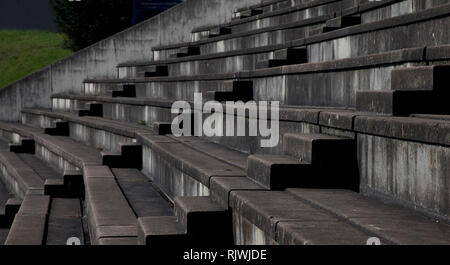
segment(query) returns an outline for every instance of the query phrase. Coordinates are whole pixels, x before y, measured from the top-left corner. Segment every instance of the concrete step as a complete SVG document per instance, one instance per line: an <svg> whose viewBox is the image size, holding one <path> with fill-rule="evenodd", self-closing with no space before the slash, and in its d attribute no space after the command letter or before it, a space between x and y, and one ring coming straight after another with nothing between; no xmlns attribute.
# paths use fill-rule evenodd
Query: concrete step
<svg viewBox="0 0 450 265"><path fill-rule="evenodd" d="M44 131L46 134L54 136L69 136L70 129L69 128L69 123L66 121L60 120L56 120L52 122L54 126L46 128L45 127Z"/></svg>
<svg viewBox="0 0 450 265"><path fill-rule="evenodd" d="M35 144L34 140L29 138L21 137L19 143L10 143L9 146L9 151L15 153L21 153L34 154L35 150Z"/></svg>
<svg viewBox="0 0 450 265"><path fill-rule="evenodd" d="M231 34L232 32L231 28L225 27L215 27L209 30L208 38L213 38L225 35Z"/></svg>
<svg viewBox="0 0 450 265"><path fill-rule="evenodd" d="M396 69L392 70L391 77L391 90L371 91L357 91L356 98L357 110L399 116L408 116L413 113L436 114L450 114L450 108L447 106L445 98L449 98L450 92L447 88L448 78L450 71L450 66L442 65L431 66L409 67Z"/></svg>
<svg viewBox="0 0 450 265"><path fill-rule="evenodd" d="M142 98L116 98L101 96L83 96L75 95L59 94L53 96L53 110L60 112L62 111L67 112L72 110L74 106L78 106L83 105L87 102L94 99L103 104L103 118L112 119L136 123L134 126L138 123L142 125L149 124L159 121L172 121L171 108L173 101L165 99L160 100L156 99L145 98L145 95L140 95ZM42 113L49 112L46 110L38 110ZM40 115L37 110L33 113ZM26 111L26 113L30 113L30 111Z"/></svg>
<svg viewBox="0 0 450 265"><path fill-rule="evenodd" d="M361 24L361 16L341 16L328 20L323 28L323 33L328 32L348 27Z"/></svg>
<svg viewBox="0 0 450 265"><path fill-rule="evenodd" d="M261 8L249 8L249 9L237 11L233 13L232 21L233 20L237 20L247 18L254 16L259 15L263 13L263 9Z"/></svg>
<svg viewBox="0 0 450 265"><path fill-rule="evenodd" d="M83 144L68 137L56 136L51 136L44 134L42 129L14 123L0 122L0 130L5 131L13 131L15 135L31 137L35 141L36 149L36 156L55 169L62 174L66 170L80 170L85 165L101 165L102 161L100 151L94 147ZM14 139L14 134L10 136Z"/></svg>
<svg viewBox="0 0 450 265"><path fill-rule="evenodd" d="M361 229L339 218L325 210L316 208L309 204L304 202L297 197L285 191L232 191L230 197L230 205L233 210L234 222L238 225L234 232L235 244L252 245L271 244L292 245L366 245L367 240L371 237L377 236L375 233ZM381 243L384 244L390 243L382 240Z"/></svg>
<svg viewBox="0 0 450 265"><path fill-rule="evenodd" d="M103 117L103 106L101 103L97 102L86 102L85 105L87 109L81 109L77 111L78 115L78 116L82 117L86 116Z"/></svg>
<svg viewBox="0 0 450 265"><path fill-rule="evenodd" d="M195 197L184 196L180 197L176 197L174 201L174 211L179 223L186 227L186 229L189 241L203 244L222 245L230 245L233 241L231 215L227 208L223 207L217 203L210 197Z"/></svg>
<svg viewBox="0 0 450 265"><path fill-rule="evenodd" d="M311 165L306 163L301 163L300 161L289 156L281 155L251 155L248 157L247 176L265 187L272 190L283 189L290 187L297 187L305 182L308 183L313 176L312 175Z"/></svg>
<svg viewBox="0 0 450 265"><path fill-rule="evenodd" d="M142 147L140 144L132 143L119 143L120 148L120 152L101 152L102 158L102 164L108 166L112 168L134 168L140 170L142 169Z"/></svg>
<svg viewBox="0 0 450 265"><path fill-rule="evenodd" d="M106 244L109 239L113 239L123 244L127 244L131 242L137 242L137 222L136 217L133 211L115 179L114 175L108 167L102 166L86 166L83 168L86 197L87 214L89 225L89 231L91 244Z"/></svg>
<svg viewBox="0 0 450 265"><path fill-rule="evenodd" d="M108 96L109 95L114 98L117 97L126 97L135 98L136 96L136 86L134 85L130 85L126 84L122 86L122 90L112 90L108 92Z"/></svg>
<svg viewBox="0 0 450 265"><path fill-rule="evenodd" d="M138 244L142 245L157 246L180 245L186 245L188 241L187 240L187 234L183 225L179 223L175 216L164 216L160 217L144 217L138 218Z"/></svg>
<svg viewBox="0 0 450 265"><path fill-rule="evenodd" d="M326 188L345 188L358 190L359 186L356 143L354 139L327 135L323 134L285 134L283 137L283 146L286 154L298 159L303 163L312 165L312 175L311 185Z"/></svg>
<svg viewBox="0 0 450 265"><path fill-rule="evenodd" d="M358 91L356 94L356 109L357 111L391 115L396 116L408 116L414 113L443 114L450 114L450 108L446 102L450 92L446 91L439 92L423 90L381 90L379 91Z"/></svg>
<svg viewBox="0 0 450 265"><path fill-rule="evenodd" d="M43 194L44 190L44 182L42 178L35 172L31 166L23 161L17 154L13 153L4 150L0 150L0 162L3 168L5 169L2 175L2 180L7 186L10 191L20 198L24 198L26 194L30 193L34 193Z"/></svg>
<svg viewBox="0 0 450 265"><path fill-rule="evenodd" d="M26 195L23 201L18 213L16 214L7 238L5 244L6 245L44 245L46 225L49 209L50 201L50 197L42 195Z"/></svg>
<svg viewBox="0 0 450 265"><path fill-rule="evenodd" d="M216 245L228 245L232 243L232 237L231 216L227 210L216 203L209 197L176 197L174 202L175 206L174 208L176 216L144 217L138 219L138 224L139 230L138 234L139 244L152 246L171 245ZM216 227L220 227L219 231Z"/></svg>
<svg viewBox="0 0 450 265"><path fill-rule="evenodd" d="M63 178L47 179L44 184L44 194L50 196L54 198L84 198L84 189L83 176L81 171L72 170L68 170L64 172Z"/></svg>
<svg viewBox="0 0 450 265"><path fill-rule="evenodd" d="M147 78L150 77L156 77L167 76L168 74L168 67L165 65L155 65L153 66L149 66L145 68L142 72L143 72L143 76Z"/></svg>
<svg viewBox="0 0 450 265"><path fill-rule="evenodd" d="M15 216L19 209L22 201L21 199L12 197L13 195L8 189L6 185L0 180L0 229L8 229L10 228ZM6 234L2 233L0 236L0 244L3 244L6 239Z"/></svg>
<svg viewBox="0 0 450 265"><path fill-rule="evenodd" d="M171 135L172 133L172 128L171 130L172 123L170 122L157 122L153 123L153 129L155 133L155 134L160 135Z"/></svg>
<svg viewBox="0 0 450 265"><path fill-rule="evenodd" d="M84 234L82 221L81 204L80 199L52 198L48 220L45 245L67 245L67 243L70 238L74 238L78 239L81 246L85 244Z"/></svg>
<svg viewBox="0 0 450 265"><path fill-rule="evenodd" d="M155 184L148 180L149 179L136 169L122 169L114 168L112 171L122 191L137 217L162 216L172 216L174 215L171 203L159 189Z"/></svg>
<svg viewBox="0 0 450 265"><path fill-rule="evenodd" d="M206 94L205 100L213 100L221 102L228 101L241 101L245 102L253 100L253 81L236 80L231 81L225 81L223 87L224 91L208 91Z"/></svg>
<svg viewBox="0 0 450 265"><path fill-rule="evenodd" d="M49 179L62 179L62 176L58 172L36 156L31 154L18 154L18 157L36 172L41 178L44 182Z"/></svg>
<svg viewBox="0 0 450 265"><path fill-rule="evenodd" d="M295 40L285 38L291 34L295 36L299 39L305 38L304 31L308 32L308 28L302 30L297 29L298 34L290 33L284 33L282 38L278 38L268 34L268 31L280 30L280 21L289 23L302 22L307 20L314 21L316 27L321 24L325 25L326 21L334 19L330 25L339 24L345 24L346 17L361 16L361 25L355 26L355 31L360 31L364 28L367 28L366 24L373 23L370 27L374 26L376 22L380 29L386 29L386 25L392 25L392 29L397 24L402 23L406 20L398 19L399 16L406 16L409 18L417 20L420 15L414 18L417 13L429 12L432 8L439 8L440 3L434 3L430 6L417 5L411 8L406 9L402 9L402 12L386 12L390 8L398 8L395 1L387 1L367 2L357 5L352 1L324 1L320 7L320 4L309 6L313 10L314 14L324 14L323 16L311 15L307 8L292 10L286 14L269 15L261 17L257 16L244 23L232 24L225 24L221 26L231 26L234 34L224 37L220 37L212 39L208 43L203 40L193 42L194 45L201 45L202 54L208 54L220 51L224 51L223 47L225 46L225 51L233 50L251 45L250 38L246 39L240 44L235 40L227 40L234 36L241 36L245 33L261 34L257 40L251 41L256 45L260 45L275 44L277 39L282 42ZM158 47L154 50L159 54L153 58L166 59L166 55L161 55L165 48L166 50L178 48L175 44L168 46ZM305 44L316 43L319 36L313 36L305 39ZM202 39L200 33L194 33L194 40ZM348 34L347 32L339 31L340 37ZM335 18L335 14L343 16L343 19ZM293 26L283 25L283 28L288 28ZM188 45L188 43L183 43L182 46ZM222 44L219 49L219 41Z"/></svg>
<svg viewBox="0 0 450 265"><path fill-rule="evenodd" d="M174 54L174 58L179 58L191 56L200 55L200 47L198 46L185 46L187 47L183 47L179 48L176 54Z"/></svg>
<svg viewBox="0 0 450 265"><path fill-rule="evenodd" d="M307 57L307 49L304 47L298 47L296 48L288 48L274 51L273 59L264 60L260 61L256 64L256 69L270 68L275 67L286 65L298 64L307 63L308 58Z"/></svg>
<svg viewBox="0 0 450 265"><path fill-rule="evenodd" d="M432 91L439 92L447 90L450 79L450 65L430 65L432 66L409 67L396 69L392 70L391 77L391 89L394 90L417 91Z"/></svg>
<svg viewBox="0 0 450 265"><path fill-rule="evenodd" d="M273 190L284 189L288 187L298 187L347 188L357 190L359 186L357 170L356 151L356 144L354 140L346 138L326 135L322 134L285 134L283 142L286 155L252 155L248 157L247 176L261 184L265 187Z"/></svg>
<svg viewBox="0 0 450 265"><path fill-rule="evenodd" d="M209 195L210 178L214 176L234 177L239 176L245 176L244 170L230 163L229 154L217 152L214 157L212 153L202 152L197 148L191 147L188 143L195 145L196 141L205 142L195 137L186 137L185 142L181 142L176 139L166 136L162 136L139 134L136 140L143 145L144 160L143 165L143 172L171 198L182 195L185 196L202 196ZM233 152L237 154L240 152Z"/></svg>
<svg viewBox="0 0 450 265"><path fill-rule="evenodd" d="M306 189L288 189L289 192L304 201L331 213L348 222L369 232L374 234L382 240L392 244L411 245L433 244L442 245L446 245L450 244L450 224L430 219L400 206L386 203L376 200L348 190L328 190Z"/></svg>
<svg viewBox="0 0 450 265"><path fill-rule="evenodd" d="M239 72L239 77L254 81L253 94L255 100L264 100L268 99L280 101L280 105L312 107L343 108L356 109L356 93L363 87L368 90L390 89L390 81L389 77L393 68L401 68L413 64L423 62L424 48L411 48L379 53L370 55L316 63L307 63L274 68ZM216 74L214 75L201 75L141 80L132 79L118 80L105 80L105 82L135 82L142 85L146 91L142 97L192 101L194 92L225 91L221 89L211 89L213 85L219 85L225 80L236 79L236 74ZM342 78L352 80L357 74L361 79L360 83L353 82L349 83L341 82ZM383 80L382 84L369 81L375 76L388 76L378 79ZM284 86L275 86L273 82L283 82ZM203 85L208 86L209 82L209 88L204 89ZM298 82L302 82L302 86L298 86ZM104 80L96 80L99 82Z"/></svg>

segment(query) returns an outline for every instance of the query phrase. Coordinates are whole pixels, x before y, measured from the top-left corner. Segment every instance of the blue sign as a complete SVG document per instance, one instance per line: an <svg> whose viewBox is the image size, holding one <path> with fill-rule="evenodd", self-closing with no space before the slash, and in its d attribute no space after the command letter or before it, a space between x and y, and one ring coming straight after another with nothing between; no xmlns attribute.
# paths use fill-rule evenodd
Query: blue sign
<svg viewBox="0 0 450 265"><path fill-rule="evenodd" d="M150 14L154 15L174 6L175 5L183 1L184 0L133 0L133 25L134 25L142 21L147 18L145 15Z"/></svg>

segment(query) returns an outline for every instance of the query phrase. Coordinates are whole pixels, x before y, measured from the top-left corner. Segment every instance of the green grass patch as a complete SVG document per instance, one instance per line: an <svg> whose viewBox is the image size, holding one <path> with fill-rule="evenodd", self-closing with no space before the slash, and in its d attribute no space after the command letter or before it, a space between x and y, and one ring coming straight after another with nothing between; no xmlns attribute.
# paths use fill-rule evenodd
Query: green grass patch
<svg viewBox="0 0 450 265"><path fill-rule="evenodd" d="M72 51L64 48L65 35L61 34L43 31L27 31L5 30L0 30L0 88L20 79L52 63L72 54Z"/></svg>

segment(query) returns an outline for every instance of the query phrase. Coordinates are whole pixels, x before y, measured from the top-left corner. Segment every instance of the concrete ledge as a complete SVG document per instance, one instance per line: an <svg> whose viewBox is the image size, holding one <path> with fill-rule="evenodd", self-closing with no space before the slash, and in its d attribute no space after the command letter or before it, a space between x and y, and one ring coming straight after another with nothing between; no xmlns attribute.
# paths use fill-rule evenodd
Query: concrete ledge
<svg viewBox="0 0 450 265"><path fill-rule="evenodd" d="M137 237L137 222L136 217L123 194L112 173L108 167L100 166L85 166L83 170L84 172L84 180L86 192L86 197L87 211L91 241L94 244L99 244L99 239L110 238L125 237L123 238Z"/></svg>
<svg viewBox="0 0 450 265"><path fill-rule="evenodd" d="M142 135L142 134L137 137L138 141L149 148L164 160L164 163L172 166L193 177L207 187L210 185L210 178L213 176L227 176L231 177L240 176L245 176L245 172L233 165L224 162L189 147L180 142L178 142L167 137L161 136ZM154 168L157 165L153 165Z"/></svg>
<svg viewBox="0 0 450 265"><path fill-rule="evenodd" d="M50 197L41 195L26 195L18 212L16 215L5 243L7 245L40 245L44 244L47 216L50 204Z"/></svg>
<svg viewBox="0 0 450 265"><path fill-rule="evenodd" d="M138 244L143 245L155 246L182 245L186 244L187 235L184 226L178 222L176 216L168 216L164 217L146 217L138 218Z"/></svg>
<svg viewBox="0 0 450 265"><path fill-rule="evenodd" d="M235 191L256 190L267 190L266 188L258 184L250 179L246 177L236 177L232 178L226 177L212 177L210 187L212 197L220 206L225 208L229 208L229 202L231 192Z"/></svg>
<svg viewBox="0 0 450 265"><path fill-rule="evenodd" d="M408 140L449 146L450 144L449 137L450 131L450 125L445 121L415 118L405 117L368 117L360 116L355 118L355 126L354 130L357 132L399 139L404 139Z"/></svg>
<svg viewBox="0 0 450 265"><path fill-rule="evenodd" d="M185 226L189 240L198 244L228 245L233 242L231 216L227 208L223 208L210 197L192 197L184 196L182 197L176 197L174 201L174 209L178 222Z"/></svg>
<svg viewBox="0 0 450 265"><path fill-rule="evenodd" d="M340 217L354 224L362 229L367 230L375 234L384 239L384 241L402 245L441 244L450 245L450 225L444 223L436 222L411 211L398 206L388 204L372 199L363 196L354 192L342 190L326 190L288 189L292 194Z"/></svg>
<svg viewBox="0 0 450 265"><path fill-rule="evenodd" d="M6 151L0 151L0 162L3 168L3 179L8 186L13 190L16 195L22 198L26 195L29 190L39 190L43 195L44 191L44 183L41 177L29 166L19 158L16 154Z"/></svg>
<svg viewBox="0 0 450 265"><path fill-rule="evenodd" d="M334 216L323 210L315 208L303 202L287 192L275 191L235 191L231 193L231 199L230 203L236 214L245 219L264 233L266 237L280 244L343 244L365 244L368 238L374 235L363 231L338 219ZM240 233L245 241L245 237L252 237L251 233L246 233L246 228L236 223L238 230L243 229ZM339 227L339 233L327 233L331 227ZM238 221L235 217L234 222ZM332 238L330 235L336 235Z"/></svg>
<svg viewBox="0 0 450 265"><path fill-rule="evenodd" d="M265 188L273 190L280 190L289 187L297 187L303 184L307 186L313 177L310 164L300 162L300 161L288 156L282 155L250 155L248 159L247 173L248 177L263 185Z"/></svg>

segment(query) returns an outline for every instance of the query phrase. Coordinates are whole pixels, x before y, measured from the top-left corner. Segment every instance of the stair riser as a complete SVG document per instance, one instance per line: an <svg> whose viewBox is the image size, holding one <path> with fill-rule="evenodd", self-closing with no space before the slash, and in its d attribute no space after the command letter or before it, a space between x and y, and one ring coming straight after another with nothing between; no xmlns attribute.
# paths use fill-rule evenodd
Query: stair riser
<svg viewBox="0 0 450 265"><path fill-rule="evenodd" d="M450 152L448 147L439 146L375 136L363 134L358 134L358 165L361 182L361 191L366 194L400 199L402 205L405 205L416 210L420 209L426 212L446 216L450 215L448 204L448 193L449 185L447 180L448 176L449 168L448 162L450 158Z"/></svg>
<svg viewBox="0 0 450 265"><path fill-rule="evenodd" d="M132 105L112 103L102 102L103 106L103 118L131 122L144 125L153 123L159 121L164 121L171 122L174 116L171 112L171 108L164 108L153 106ZM87 101L80 100L64 99L54 99L53 109L59 111L70 111L79 106L83 106Z"/></svg>
<svg viewBox="0 0 450 265"><path fill-rule="evenodd" d="M357 93L357 110L366 112L370 112L382 114L387 114L397 116L408 116L415 113L436 114L450 114L450 108L447 104L448 93L444 93L429 91L394 91L396 92L376 93Z"/></svg>
<svg viewBox="0 0 450 265"><path fill-rule="evenodd" d="M198 60L168 64L169 72L169 76L183 76L207 74L216 74L231 73L256 69L256 62L273 57L272 56L272 52L263 52L265 53L260 53L248 55L244 55L232 56L224 58L217 58L206 60ZM143 77L138 75L145 67L140 66L136 67L120 67L121 73L120 78L128 78Z"/></svg>
<svg viewBox="0 0 450 265"><path fill-rule="evenodd" d="M412 60L418 60L423 51L415 50L410 54L395 54L379 58L380 61L386 61L385 65L382 64L375 66L364 59L356 59L351 65L355 63L365 65L366 69L345 69L340 71L328 72L333 68L324 66L321 69L311 73L297 74L282 76L252 78L254 100L278 100L281 104L307 106L341 107L352 108L356 108L356 96L355 92L363 89L372 91L379 90L387 90L391 89L391 71L396 68L416 65L408 62L401 63L387 64L391 56L410 56ZM154 97L159 98L176 100L183 99L193 100L194 92L221 91L220 86L215 87L216 82L211 82L211 86L207 86L208 82L189 81L179 82L152 82L146 84L146 92L145 96L150 98ZM305 71L316 65L305 66ZM374 83L370 80L378 80Z"/></svg>
<svg viewBox="0 0 450 265"><path fill-rule="evenodd" d="M103 130L99 128L90 127L83 124L74 122L69 122L69 133L71 138L75 140L105 151L117 152L120 151L120 147L118 143L132 142L134 138L130 136L128 137L121 134ZM22 113L22 120L23 124L27 124L39 128L45 128L55 120L60 119L57 117L51 117L43 115L38 115L27 113Z"/></svg>
<svg viewBox="0 0 450 265"><path fill-rule="evenodd" d="M348 1L339 1L337 2L327 3L323 5L316 6L300 10L278 16L272 16L259 19L231 26L233 33L247 32L248 31L258 29L265 27L276 26L282 23L290 23L299 21L313 17L326 14L331 14L337 10L354 6L354 3L351 3ZM266 8L263 12L271 10L277 10L280 8L290 7L290 2L289 4L287 0L286 4L281 4L276 8ZM193 41L201 40L203 37L201 33L195 33L191 35ZM354 0L350 1L354 2Z"/></svg>
<svg viewBox="0 0 450 265"><path fill-rule="evenodd" d="M298 13L296 12L285 15L281 18L276 16L274 17L270 17L257 20L234 26L233 28L233 32L242 32L269 26L273 25L277 25L281 22L291 22L298 21L303 19L317 16L319 14L331 14L343 7L346 8L353 7L355 3L339 1L339 2L332 3L325 5L303 10ZM418 4L411 8L410 7L406 8L398 3L394 3L382 9L369 10L361 14L361 24L379 21L405 14L422 10L423 6ZM226 44L222 44L223 40L216 43L207 44L201 46L201 54L206 54L233 50L235 46ZM396 8L402 11L400 12L390 13L390 8ZM161 59L169 58L160 53L157 57ZM247 42L251 44L251 41L247 40L242 42L243 44ZM326 18L320 24L325 25ZM420 46L419 44L410 46L411 47L416 47ZM368 53L365 50L358 54ZM262 40L256 43L261 43L266 41ZM243 48L247 46L238 46L237 47ZM431 5L436 5L440 3L434 3ZM309 29L304 31L305 32L309 32ZM343 45L338 46L342 49ZM229 45L229 49L225 48ZM331 59L323 59L327 61ZM196 40L197 36L193 38ZM387 41L390 38L386 38ZM327 43L326 45L331 45Z"/></svg>
<svg viewBox="0 0 450 265"><path fill-rule="evenodd" d="M200 182L195 178L184 172L183 172L169 162L149 147L144 144L143 149L143 168L142 172L146 175L172 199L176 196L208 196L210 193L209 188Z"/></svg>

